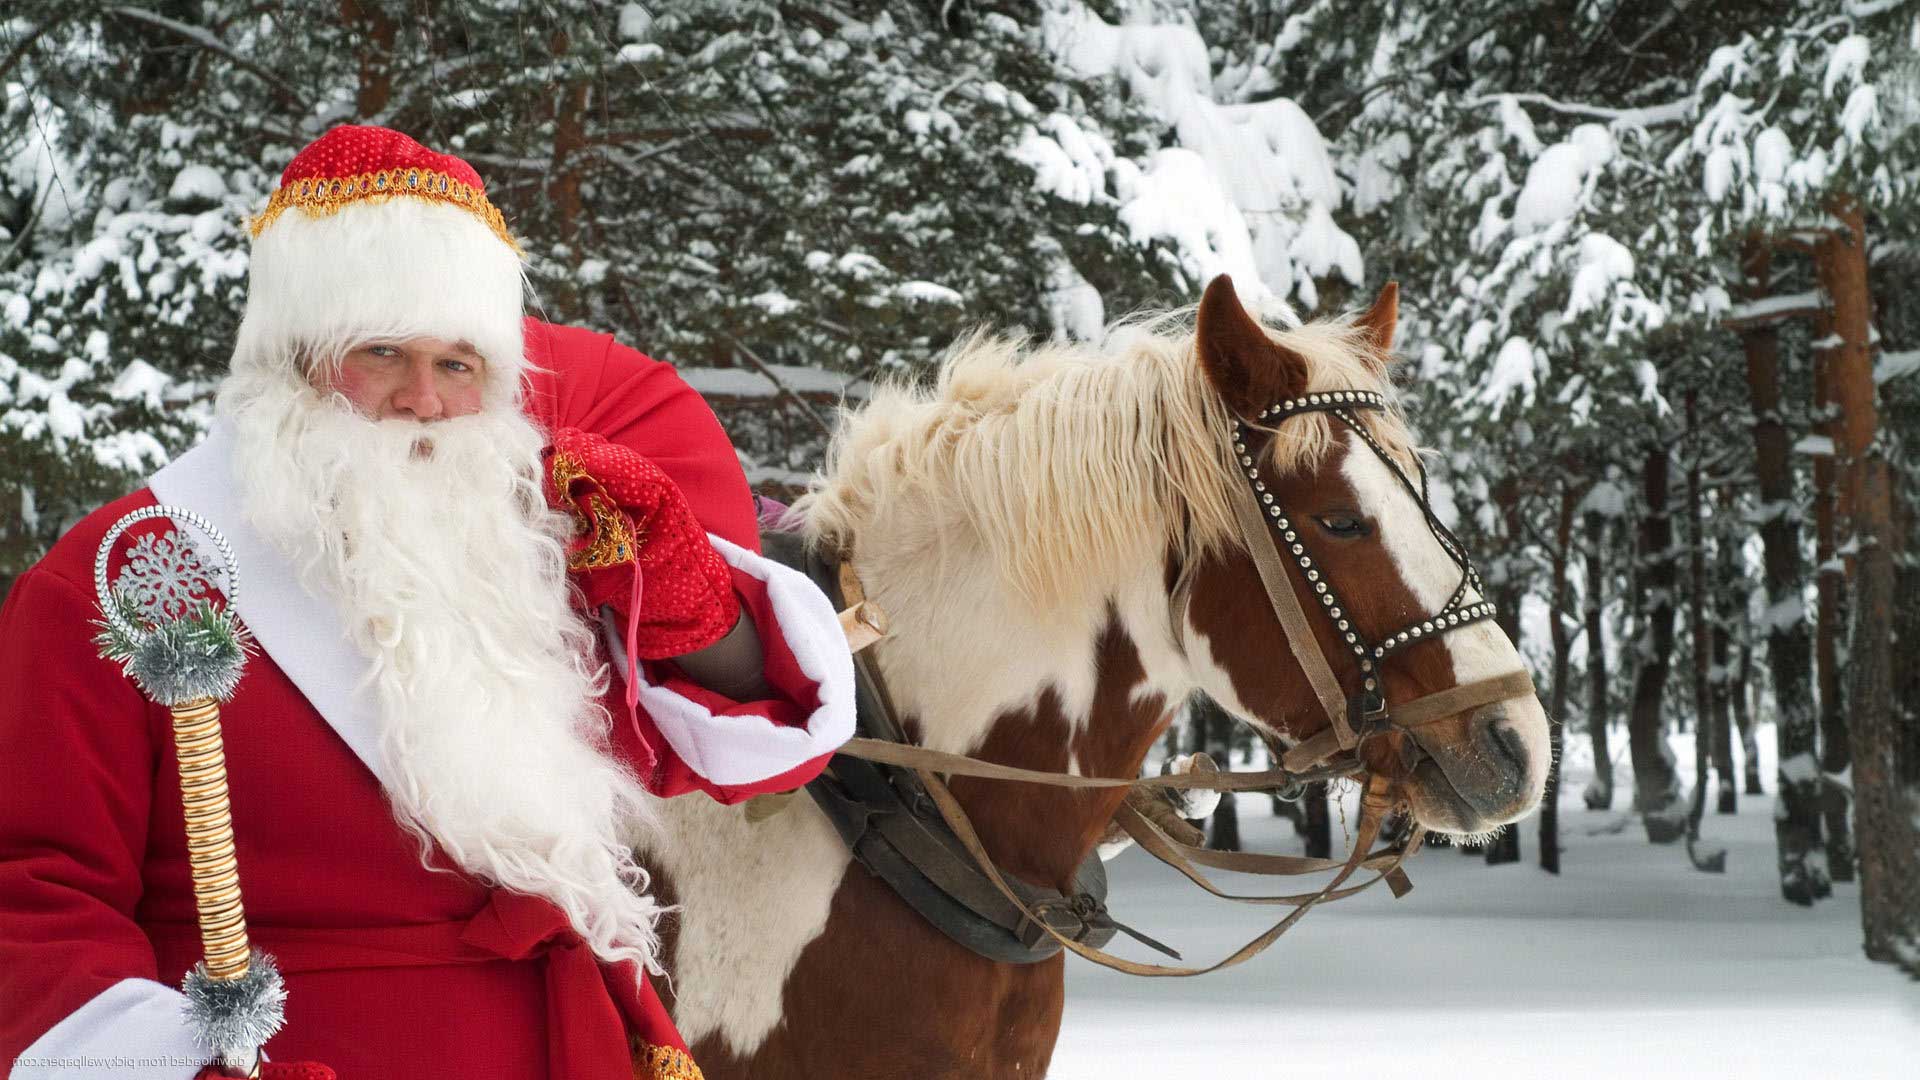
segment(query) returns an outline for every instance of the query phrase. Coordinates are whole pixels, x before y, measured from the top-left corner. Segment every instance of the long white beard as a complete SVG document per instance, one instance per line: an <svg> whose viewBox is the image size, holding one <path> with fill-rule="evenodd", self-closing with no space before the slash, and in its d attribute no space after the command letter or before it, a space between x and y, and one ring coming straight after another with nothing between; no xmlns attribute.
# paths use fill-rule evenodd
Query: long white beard
<svg viewBox="0 0 1920 1080"><path fill-rule="evenodd" d="M293 562L305 587L338 603L353 644L373 662L366 682L377 698L389 796L399 821L421 841L423 863L435 841L462 869L491 884L544 897L561 907L584 940L607 961L633 959L656 971L658 905L646 894L647 874L632 860L630 838L651 819L644 789L608 752L609 717L596 701L606 685L607 669L593 664L593 632L569 605L562 541L570 521L546 508L538 480L541 432L513 406L435 423L368 420L296 379L268 373L234 374L222 391L218 407L236 427L236 478L251 521Z"/></svg>

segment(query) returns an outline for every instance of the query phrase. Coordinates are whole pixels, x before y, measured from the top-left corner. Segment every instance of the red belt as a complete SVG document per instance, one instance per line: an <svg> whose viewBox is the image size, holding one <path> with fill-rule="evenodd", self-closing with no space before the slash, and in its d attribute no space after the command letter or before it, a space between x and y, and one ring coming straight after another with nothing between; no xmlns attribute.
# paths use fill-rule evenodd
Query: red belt
<svg viewBox="0 0 1920 1080"><path fill-rule="evenodd" d="M253 945L271 954L284 974L491 962L544 960L550 1076L556 1078L631 1078L634 1074L628 1039L629 1029L649 1043L685 1048L670 1026L662 1032L664 1015L656 1000L644 1003L635 964L605 965L582 940L559 908L544 899L496 889L485 906L468 920L369 928L325 929L248 926ZM184 970L200 957L199 928L187 923L144 924L163 971Z"/></svg>

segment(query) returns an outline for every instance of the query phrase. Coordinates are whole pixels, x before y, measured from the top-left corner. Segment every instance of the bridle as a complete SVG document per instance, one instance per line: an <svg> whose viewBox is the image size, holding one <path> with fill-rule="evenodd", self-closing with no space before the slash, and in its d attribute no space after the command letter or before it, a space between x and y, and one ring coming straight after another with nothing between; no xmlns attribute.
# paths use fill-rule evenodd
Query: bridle
<svg viewBox="0 0 1920 1080"><path fill-rule="evenodd" d="M1251 422L1234 420L1231 451L1247 483L1233 491L1232 501L1241 539L1254 564L1293 654L1329 719L1329 726L1283 753L1280 764L1303 782L1363 773L1362 748L1368 740L1396 729L1406 731L1489 704L1533 693L1532 681L1523 670L1479 680L1396 705L1387 703L1380 670L1387 660L1410 646L1495 617L1498 608L1485 598L1467 603L1467 591L1481 592L1481 579L1462 543L1432 511L1425 468L1417 462L1418 486L1360 421L1355 410L1387 411L1385 395L1373 391L1343 390L1307 394L1268 406ZM1437 542L1461 571L1460 581L1439 611L1373 640L1361 629L1310 550L1301 530L1260 475L1259 462L1284 420L1309 413L1322 413L1343 424L1382 461L1419 507ZM1346 694L1321 648L1289 577L1290 560L1353 657L1361 689ZM1175 642L1182 647L1193 579L1191 561L1181 567L1170 598ZM1410 737L1402 741L1403 762L1410 767L1421 752Z"/></svg>

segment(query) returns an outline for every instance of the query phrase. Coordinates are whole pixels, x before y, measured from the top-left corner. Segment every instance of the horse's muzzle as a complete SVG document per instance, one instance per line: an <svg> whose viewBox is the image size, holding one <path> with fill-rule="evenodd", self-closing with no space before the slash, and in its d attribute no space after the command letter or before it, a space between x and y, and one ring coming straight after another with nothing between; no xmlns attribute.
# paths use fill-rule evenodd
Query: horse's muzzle
<svg viewBox="0 0 1920 1080"><path fill-rule="evenodd" d="M1545 720L1536 699L1483 706L1465 720L1414 733L1425 758L1415 764L1405 787L1416 818L1431 829L1453 833L1480 833L1523 817L1537 807L1543 792L1550 753L1544 736ZM1465 727L1464 737L1457 736L1462 722ZM1539 737L1530 729L1540 727Z"/></svg>

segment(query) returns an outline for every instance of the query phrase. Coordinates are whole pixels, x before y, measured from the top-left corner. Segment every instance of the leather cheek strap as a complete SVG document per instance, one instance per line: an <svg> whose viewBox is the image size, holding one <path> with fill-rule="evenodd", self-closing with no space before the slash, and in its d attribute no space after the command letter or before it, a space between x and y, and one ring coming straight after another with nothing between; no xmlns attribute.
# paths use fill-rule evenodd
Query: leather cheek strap
<svg viewBox="0 0 1920 1080"><path fill-rule="evenodd" d="M1326 659L1292 585L1290 573L1280 559L1276 545L1267 535L1268 528L1250 492L1242 485L1234 485L1232 501L1245 549L1253 560L1275 614L1281 624L1288 646L1329 718L1330 728L1341 750L1356 746L1359 739L1347 721L1347 697Z"/></svg>

